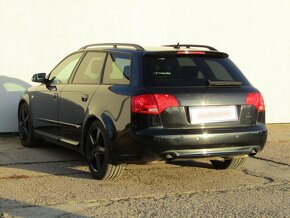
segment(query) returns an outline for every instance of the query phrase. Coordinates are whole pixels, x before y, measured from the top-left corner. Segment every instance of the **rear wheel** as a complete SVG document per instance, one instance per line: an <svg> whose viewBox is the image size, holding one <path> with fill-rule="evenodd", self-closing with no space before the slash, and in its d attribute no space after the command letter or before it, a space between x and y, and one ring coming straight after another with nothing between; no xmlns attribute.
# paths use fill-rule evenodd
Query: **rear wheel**
<svg viewBox="0 0 290 218"><path fill-rule="evenodd" d="M230 159L224 159L223 161L217 160L211 160L211 163L215 169L235 169L242 165L245 159L246 158L232 158Z"/></svg>
<svg viewBox="0 0 290 218"><path fill-rule="evenodd" d="M18 112L18 125L20 140L22 145L26 147L35 147L39 145L40 141L41 140L37 140L34 136L32 123L29 109L27 104L25 103L21 105Z"/></svg>
<svg viewBox="0 0 290 218"><path fill-rule="evenodd" d="M91 125L88 132L86 142L86 155L90 171L92 173L93 177L99 180L111 180L121 176L124 169L124 165L119 165L121 164L114 163L112 156L111 150L109 144L110 143L105 129L102 124L98 121L94 121Z"/></svg>

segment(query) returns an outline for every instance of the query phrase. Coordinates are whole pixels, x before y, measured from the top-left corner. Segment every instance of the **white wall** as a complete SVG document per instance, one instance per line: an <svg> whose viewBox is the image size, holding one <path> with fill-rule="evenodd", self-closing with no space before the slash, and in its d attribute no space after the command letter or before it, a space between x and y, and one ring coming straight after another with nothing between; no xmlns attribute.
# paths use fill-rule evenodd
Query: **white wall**
<svg viewBox="0 0 290 218"><path fill-rule="evenodd" d="M188 43L207 44L229 53L231 58L239 67L254 85L263 93L267 108L267 122L290 122L290 88L289 84L290 78L290 21L290 0L246 0L242 1L224 0L181 0L177 1L163 0L124 0L120 1L100 0L0 0L0 75L19 79L29 83L33 73L50 71L58 61L71 52L86 44L101 42L131 42L143 45L158 45L172 43ZM16 118L14 109L9 113L3 109L3 94L0 93L0 132L16 130ZM11 125L9 129L3 117L11 117ZM15 108L15 102L10 104L10 109Z"/></svg>

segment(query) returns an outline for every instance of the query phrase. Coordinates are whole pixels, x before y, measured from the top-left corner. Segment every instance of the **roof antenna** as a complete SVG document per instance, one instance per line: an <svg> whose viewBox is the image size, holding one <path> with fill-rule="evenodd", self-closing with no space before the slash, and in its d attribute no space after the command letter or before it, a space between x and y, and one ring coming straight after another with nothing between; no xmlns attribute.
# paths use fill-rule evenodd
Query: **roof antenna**
<svg viewBox="0 0 290 218"><path fill-rule="evenodd" d="M174 48L179 49L180 48L180 44L179 41L175 47L174 45Z"/></svg>

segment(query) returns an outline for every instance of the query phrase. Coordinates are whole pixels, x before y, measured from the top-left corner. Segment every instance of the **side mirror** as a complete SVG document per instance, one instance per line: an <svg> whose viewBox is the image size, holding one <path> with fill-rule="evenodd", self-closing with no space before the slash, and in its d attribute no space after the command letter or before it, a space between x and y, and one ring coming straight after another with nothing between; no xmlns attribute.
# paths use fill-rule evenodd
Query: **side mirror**
<svg viewBox="0 0 290 218"><path fill-rule="evenodd" d="M39 74L34 74L32 78L32 82L43 83L47 82L46 81L46 73L37 73Z"/></svg>

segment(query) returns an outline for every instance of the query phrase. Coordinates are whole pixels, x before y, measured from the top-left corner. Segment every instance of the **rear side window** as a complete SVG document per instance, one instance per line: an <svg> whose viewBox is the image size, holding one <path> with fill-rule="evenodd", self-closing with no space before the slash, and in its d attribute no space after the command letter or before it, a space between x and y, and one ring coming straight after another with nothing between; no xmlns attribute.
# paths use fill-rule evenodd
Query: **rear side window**
<svg viewBox="0 0 290 218"><path fill-rule="evenodd" d="M103 67L106 54L105 53L95 52L88 52L85 56L80 65L73 80L73 83L84 84L95 84L99 83L100 79L100 77Z"/></svg>
<svg viewBox="0 0 290 218"><path fill-rule="evenodd" d="M239 70L228 58L215 57L211 57L203 56L205 57L195 56L174 56L161 56L160 57L154 56L155 57L145 56L144 59L144 63L145 85L150 86L207 86L210 81L225 81L242 82L242 85L249 85L249 82L247 80Z"/></svg>
<svg viewBox="0 0 290 218"><path fill-rule="evenodd" d="M105 70L103 78L103 83L108 84L121 84L126 85L130 83L131 67L131 57L130 55L122 54L116 54L112 53L108 55L108 56L105 68Z"/></svg>

